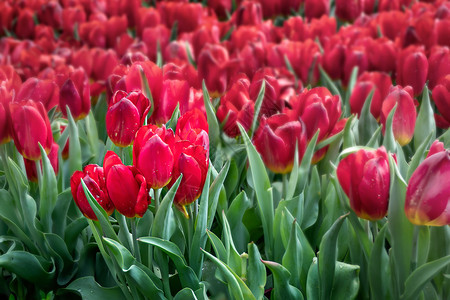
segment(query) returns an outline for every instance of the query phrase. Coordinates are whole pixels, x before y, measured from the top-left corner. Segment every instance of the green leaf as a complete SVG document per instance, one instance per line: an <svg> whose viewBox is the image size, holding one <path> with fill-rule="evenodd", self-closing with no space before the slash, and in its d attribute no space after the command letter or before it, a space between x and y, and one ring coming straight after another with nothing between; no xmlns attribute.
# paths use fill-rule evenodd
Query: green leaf
<svg viewBox="0 0 450 300"><path fill-rule="evenodd" d="M395 112L397 108L397 102L390 112L387 119L386 124L385 134L383 144L388 152L396 153L397 148L396 143L395 137L394 136L392 124L393 124L393 119Z"/></svg>
<svg viewBox="0 0 450 300"><path fill-rule="evenodd" d="M213 182L209 188L208 212L207 229L210 229L213 223L215 215L217 209L218 201L225 180L227 176L230 165L230 163L226 162L222 169L216 177Z"/></svg>
<svg viewBox="0 0 450 300"><path fill-rule="evenodd" d="M24 251L11 251L0 256L0 267L5 269L21 278L22 278L39 287L48 289L54 284L55 270L52 266L52 264L40 257Z"/></svg>
<svg viewBox="0 0 450 300"><path fill-rule="evenodd" d="M232 295L234 299L239 300L255 299L255 298L251 291L245 284L242 280L231 268L215 257L202 249L206 256L214 263L215 263L218 268L221 272L227 282L230 294Z"/></svg>
<svg viewBox="0 0 450 300"><path fill-rule="evenodd" d="M119 287L115 287L107 288L100 286L95 280L93 276L79 278L72 282L65 288L59 291L58 294L69 292L75 292L83 298L81 299L90 300L106 299L111 300L124 300L124 295Z"/></svg>
<svg viewBox="0 0 450 300"><path fill-rule="evenodd" d="M294 155L294 159L293 168L290 174L286 195L286 200L291 199L294 197L298 181L299 172L299 168L298 147L298 142L296 142L295 150Z"/></svg>
<svg viewBox="0 0 450 300"><path fill-rule="evenodd" d="M401 176L395 162L391 156L389 156L390 174L391 181L390 190L390 195L388 209L388 225L391 236L390 245L391 243L392 248L391 252L395 269L393 274L395 274L396 278L398 295L393 295L394 298L398 298L404 291L404 284L409 273L412 254L413 230L413 226L406 217L404 210L406 190L407 185Z"/></svg>
<svg viewBox="0 0 450 300"><path fill-rule="evenodd" d="M302 159L299 170L298 181L297 190L299 193L303 192L305 186L307 181L312 159L314 155L316 145L319 134L319 130L317 130L313 137L308 144L308 145Z"/></svg>
<svg viewBox="0 0 450 300"><path fill-rule="evenodd" d="M154 237L144 237L137 239L141 242L149 244L154 246L166 253L174 263L177 270L179 274L180 280L183 287L188 287L194 290L196 290L200 288L199 282L198 278L193 270L187 265L183 255L178 247L173 243L169 241Z"/></svg>
<svg viewBox="0 0 450 300"><path fill-rule="evenodd" d="M388 286L389 282L388 281L391 276L389 268L389 258L386 252L385 247L385 233L388 227L389 226L385 225L378 234L376 238L372 249L368 268L369 268L368 272L371 294L373 299L387 299Z"/></svg>
<svg viewBox="0 0 450 300"><path fill-rule="evenodd" d="M178 118L181 116L180 109L180 104L178 101L177 104L173 112L172 113L171 117L167 123L166 124L166 128L171 128L175 133Z"/></svg>
<svg viewBox="0 0 450 300"><path fill-rule="evenodd" d="M319 70L321 75L323 84L333 93L331 94L338 95L342 100L342 97L339 91L339 90L332 80L328 75L324 69L323 70L322 66L319 66Z"/></svg>
<svg viewBox="0 0 450 300"><path fill-rule="evenodd" d="M261 256L258 249L257 245L252 242L248 244L248 256L247 279L247 284L256 299L262 299L264 295L264 289L266 282L266 271L264 265L261 260Z"/></svg>
<svg viewBox="0 0 450 300"><path fill-rule="evenodd" d="M218 237L212 232L208 230L207 229L207 234L215 253L218 258L222 261L226 261L227 259L227 252L224 245L223 244L219 237Z"/></svg>
<svg viewBox="0 0 450 300"><path fill-rule="evenodd" d="M423 160L424 159L424 155L432 138L434 134L434 131L430 132L427 137L422 143L419 147L416 147L416 150L413 156L409 165L407 173L406 178L409 182L409 180L415 170Z"/></svg>
<svg viewBox="0 0 450 300"><path fill-rule="evenodd" d="M54 207L55 207L58 195L56 175L45 151L39 142L39 145L42 157L42 180L39 182L40 196L39 214L41 222L43 226L46 231L50 231L52 227L52 220L51 218Z"/></svg>
<svg viewBox="0 0 450 300"><path fill-rule="evenodd" d="M299 299L299 300L303 299L303 296L299 289L289 284L291 275L287 269L281 265L275 262L267 261L262 261L271 271L273 275L274 281L274 288L272 291L272 295L274 299Z"/></svg>
<svg viewBox="0 0 450 300"><path fill-rule="evenodd" d="M414 135L414 148L417 149L427 140L430 134L432 135L431 140L435 139L436 126L433 109L430 103L429 91L427 85L424 86L422 100L419 112L416 121Z"/></svg>
<svg viewBox="0 0 450 300"><path fill-rule="evenodd" d="M202 192L199 205L200 205L199 210L196 221L196 225L193 237L192 242L191 250L189 254L189 262L191 267L200 279L202 276L203 255L200 248L204 248L207 240L207 236L206 231L207 227L208 207L209 189L211 172L211 168L209 168L207 174L204 186Z"/></svg>
<svg viewBox="0 0 450 300"><path fill-rule="evenodd" d="M64 240L66 244L69 248L69 251L71 251L75 248L77 240L77 239L81 237L81 233L88 225L88 223L85 217L83 216L71 222L67 227L64 233Z"/></svg>
<svg viewBox="0 0 450 300"><path fill-rule="evenodd" d="M273 227L274 211L272 190L268 176L263 162L259 154L251 142L244 128L239 123L238 125L245 143L249 161L250 169L255 187L258 206L262 222L264 234L266 257L271 258L273 254Z"/></svg>
<svg viewBox="0 0 450 300"><path fill-rule="evenodd" d="M177 40L178 32L178 21L176 20L172 25L171 33L170 37L170 41L174 41Z"/></svg>
<svg viewBox="0 0 450 300"><path fill-rule="evenodd" d="M327 231L323 237L319 247L318 264L320 284L320 299L330 299L331 294L332 290L335 271L335 264L337 260L337 239L339 231L344 221L348 214L346 214L338 218L334 223L331 228Z"/></svg>
<svg viewBox="0 0 450 300"><path fill-rule="evenodd" d="M58 285L65 285L72 279L75 274L77 270L76 266L74 265L74 261L68 249L66 244L63 239L59 236L55 234L51 233L44 234L45 240L49 250L49 253L55 260L56 267L58 271L57 281Z"/></svg>
<svg viewBox="0 0 450 300"><path fill-rule="evenodd" d="M372 89L366 99L362 108L360 117L358 122L358 126L359 144L364 145L368 143L376 131L379 126L376 120L370 111L371 106L374 93L374 89Z"/></svg>
<svg viewBox="0 0 450 300"><path fill-rule="evenodd" d="M306 188L306 193L304 205L305 205L304 210L305 212L302 220L301 227L304 230L315 224L318 218L319 212L319 205L321 197L321 190L320 179L318 171L316 166L313 166L311 173L311 178L309 183Z"/></svg>
<svg viewBox="0 0 450 300"><path fill-rule="evenodd" d="M189 288L184 288L177 293L173 299L174 300L197 300L197 298L193 290Z"/></svg>
<svg viewBox="0 0 450 300"><path fill-rule="evenodd" d="M74 201L71 193L71 189L69 188L64 191L58 195L57 201L54 209L52 215L52 220L53 228L52 232L57 234L63 238L66 228L66 224L68 220L68 212L70 204ZM84 218L84 216L81 217Z"/></svg>
<svg viewBox="0 0 450 300"><path fill-rule="evenodd" d="M266 83L264 79L261 85L261 86L261 87L254 105L254 112L251 130L251 134L252 138L254 133L255 133L258 123L260 110L264 99L265 91L265 87Z"/></svg>
<svg viewBox="0 0 450 300"><path fill-rule="evenodd" d="M351 73L348 85L346 95L345 93L344 105L346 109L346 113L348 113L343 115L348 115L350 111L349 100L352 93L358 77L358 66L354 66Z"/></svg>
<svg viewBox="0 0 450 300"><path fill-rule="evenodd" d="M227 254L227 258L226 263L238 276L243 277L243 262L240 256L235 247L231 233L230 227L224 211L222 211L223 229L223 233L224 245L226 249Z"/></svg>
<svg viewBox="0 0 450 300"><path fill-rule="evenodd" d="M150 104L150 109L146 117L146 123L148 118L148 117L152 116L153 112L155 108L155 105L151 90L148 81L148 79L142 67L140 65L139 67L141 83L142 88L143 86L143 91L145 95L150 101L151 105ZM159 42L157 44L159 47Z"/></svg>
<svg viewBox="0 0 450 300"><path fill-rule="evenodd" d="M290 235L288 244L286 248L286 251L284 255L282 261L282 265L291 273L290 280L290 284L296 287L301 290L302 286L306 286L306 282L301 283L301 276L303 260L302 247L298 239L297 234L297 230L296 221L293 221L292 227Z"/></svg>
<svg viewBox="0 0 450 300"><path fill-rule="evenodd" d="M91 110L88 115L84 120L86 126L86 130L87 138L90 150L93 157L93 161L98 161L99 153L99 139L97 127L93 112Z"/></svg>
<svg viewBox="0 0 450 300"><path fill-rule="evenodd" d="M239 252L245 252L245 246L250 238L249 233L243 222L243 218L244 214L252 205L245 193L245 191L243 191L237 195L232 202L226 214L226 216L229 221L231 233L233 237L234 241L236 247Z"/></svg>
<svg viewBox="0 0 450 300"><path fill-rule="evenodd" d="M68 120L69 142L69 156L68 160L69 164L69 174L73 174L76 170L82 170L82 164L81 147L79 138L79 134L77 125L74 120L68 106L66 106L67 116ZM62 152L62 147L61 150Z"/></svg>
<svg viewBox="0 0 450 300"><path fill-rule="evenodd" d="M421 266L411 273L407 279L405 285L405 293L401 297L401 299L413 299L417 298L418 293L420 293L427 283L449 264L450 264L450 255L449 255L425 264Z"/></svg>
<svg viewBox="0 0 450 300"><path fill-rule="evenodd" d="M219 146L220 137L220 133L219 124L213 107L211 103L209 94L204 79L202 83L203 97L204 103L207 116L207 119L209 127L209 133L208 135L210 139L210 146L215 147Z"/></svg>

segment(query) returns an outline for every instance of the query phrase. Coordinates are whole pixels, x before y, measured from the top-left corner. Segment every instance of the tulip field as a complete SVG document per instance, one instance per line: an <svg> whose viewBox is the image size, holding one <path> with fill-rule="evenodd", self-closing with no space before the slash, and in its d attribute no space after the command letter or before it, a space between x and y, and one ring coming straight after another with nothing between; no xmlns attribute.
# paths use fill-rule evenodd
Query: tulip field
<svg viewBox="0 0 450 300"><path fill-rule="evenodd" d="M0 299L186 300L263 299L375 299L450 299L450 0L207 0L201 1L119 0L5 0L0 2Z"/></svg>

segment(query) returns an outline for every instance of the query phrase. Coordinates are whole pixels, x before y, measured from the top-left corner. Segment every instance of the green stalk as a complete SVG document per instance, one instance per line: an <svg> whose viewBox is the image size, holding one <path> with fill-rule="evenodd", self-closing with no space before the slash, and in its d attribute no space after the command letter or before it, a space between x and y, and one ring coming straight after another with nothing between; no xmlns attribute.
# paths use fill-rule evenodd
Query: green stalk
<svg viewBox="0 0 450 300"><path fill-rule="evenodd" d="M133 244L133 248L136 259L139 262L141 262L141 260L139 248L137 239L136 222L136 217L132 218L131 219L131 225Z"/></svg>
<svg viewBox="0 0 450 300"><path fill-rule="evenodd" d="M156 215L158 209L160 204L160 199L161 189L154 189L154 194L155 206L155 210L154 214Z"/></svg>
<svg viewBox="0 0 450 300"><path fill-rule="evenodd" d="M413 234L412 254L411 261L411 272L412 272L416 269L418 260L418 247L419 237L420 227L416 225L414 225Z"/></svg>
<svg viewBox="0 0 450 300"><path fill-rule="evenodd" d="M374 243L376 238L377 237L378 231L377 221L370 221L370 228L372 233L373 241Z"/></svg>

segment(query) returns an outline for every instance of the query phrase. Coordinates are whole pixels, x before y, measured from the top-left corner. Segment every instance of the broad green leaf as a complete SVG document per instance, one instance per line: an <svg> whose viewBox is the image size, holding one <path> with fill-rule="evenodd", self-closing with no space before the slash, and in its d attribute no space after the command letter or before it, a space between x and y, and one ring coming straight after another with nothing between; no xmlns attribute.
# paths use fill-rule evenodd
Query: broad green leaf
<svg viewBox="0 0 450 300"><path fill-rule="evenodd" d="M219 124L213 107L211 103L209 94L204 79L202 83L203 97L204 103L207 116L207 119L209 127L209 133L208 135L210 139L210 145L213 146L217 147L219 143L220 137L220 133Z"/></svg>
<svg viewBox="0 0 450 300"><path fill-rule="evenodd" d="M286 251L283 257L282 264L291 274L290 279L290 284L296 287L301 290L306 286L306 281L301 283L301 276L303 260L302 247L298 239L297 234L297 227L296 221L293 221L292 227L290 235L288 244L286 248Z"/></svg>
<svg viewBox="0 0 450 300"><path fill-rule="evenodd" d="M230 163L226 162L222 169L216 177L209 188L208 212L207 223L207 229L210 229L213 223L217 208L218 204L219 197L225 180L227 176L230 165Z"/></svg>
<svg viewBox="0 0 450 300"><path fill-rule="evenodd" d="M77 239L81 237L81 232L88 226L88 222L84 216L73 221L69 224L65 230L64 235L64 240L66 244L69 248L69 251L71 251L75 248L77 241Z"/></svg>
<svg viewBox="0 0 450 300"><path fill-rule="evenodd" d="M243 277L243 263L242 259L236 249L233 240L231 233L230 227L224 211L222 212L223 228L223 233L224 245L226 249L227 253L227 258L226 263L238 276Z"/></svg>
<svg viewBox="0 0 450 300"><path fill-rule="evenodd" d="M340 217L335 221L333 225L324 235L320 244L318 259L318 264L320 283L320 299L330 299L332 291L334 277L335 271L335 264L337 260L337 239L339 231L344 221L348 214L347 214Z"/></svg>
<svg viewBox="0 0 450 300"><path fill-rule="evenodd" d="M119 287L114 287L106 288L99 285L95 280L93 276L79 278L69 284L66 288L62 289L62 292L58 292L58 294L66 292L75 292L83 298L81 299L90 300L106 299L111 300L124 300L124 295Z"/></svg>
<svg viewBox="0 0 450 300"><path fill-rule="evenodd" d="M174 300L197 300L197 298L193 290L189 288L184 288L177 293L173 299Z"/></svg>
<svg viewBox="0 0 450 300"><path fill-rule="evenodd" d="M294 197L298 181L299 172L299 168L298 147L298 142L296 142L295 150L294 155L294 161L292 170L290 174L289 181L287 187L286 196L286 200L291 199Z"/></svg>
<svg viewBox="0 0 450 300"><path fill-rule="evenodd" d="M154 237L145 237L137 239L141 242L147 243L156 247L166 253L174 263L177 270L179 274L180 280L183 287L189 287L194 290L196 290L200 288L198 279L194 271L187 265L183 255L177 246L173 243L169 241Z"/></svg>
<svg viewBox="0 0 450 300"><path fill-rule="evenodd" d="M248 244L248 256L247 279L247 285L257 300L258 299L262 299L264 294L264 287L266 283L266 271L264 265L261 260L261 256L258 249L257 245L252 242Z"/></svg>
<svg viewBox="0 0 450 300"><path fill-rule="evenodd" d="M57 234L62 237L64 237L64 233L66 229L66 225L68 218L68 213L70 205L74 202L71 192L70 187L58 195L57 201L54 209L52 215L52 220L53 228L52 232Z"/></svg>
<svg viewBox="0 0 450 300"><path fill-rule="evenodd" d="M448 265L450 264L450 255L449 255L425 264L416 269L415 271L410 274L405 283L405 293L401 297L401 299L416 299L419 292L421 292L425 285L442 270Z"/></svg>
<svg viewBox="0 0 450 300"><path fill-rule="evenodd" d="M415 146L416 150L413 157L412 157L407 173L406 178L409 182L409 180L412 174L419 165L423 160L424 159L424 155L432 138L434 134L434 132L429 132L428 136L426 138L419 147Z"/></svg>
<svg viewBox="0 0 450 300"><path fill-rule="evenodd" d="M215 255L222 261L226 261L227 259L227 252L224 245L223 244L219 237L218 237L212 232L208 230L207 233L209 239L213 248Z"/></svg>
<svg viewBox="0 0 450 300"><path fill-rule="evenodd" d="M68 160L69 164L69 174L73 174L76 170L82 170L82 164L81 147L79 138L79 134L77 125L74 120L70 111L69 106L66 107L67 113L68 122L69 140L69 156ZM61 150L62 152L62 147Z"/></svg>
<svg viewBox="0 0 450 300"><path fill-rule="evenodd" d="M99 149L99 141L98 132L96 124L96 121L93 114L92 109L84 120L86 127L86 131L87 139L91 153L93 157L93 161L98 161Z"/></svg>
<svg viewBox="0 0 450 300"><path fill-rule="evenodd" d="M297 189L296 191L299 193L303 192L305 186L308 179L308 175L310 171L311 162L314 155L316 145L319 134L319 130L317 130L317 131L313 137L308 144L308 145L302 159L299 170Z"/></svg>
<svg viewBox="0 0 450 300"><path fill-rule="evenodd" d="M430 103L429 91L427 85L424 86L422 100L419 112L416 121L414 133L414 148L417 150L424 142L424 141L428 140L429 135L431 134L431 140L435 139L436 126L433 109Z"/></svg>
<svg viewBox="0 0 450 300"><path fill-rule="evenodd" d="M51 218L53 210L56 204L58 193L57 186L57 182L55 173L46 153L41 144L39 144L40 149L42 157L42 173L41 182L39 182L40 196L39 213L40 219L46 231L50 231L52 227L52 220Z"/></svg>
<svg viewBox="0 0 450 300"><path fill-rule="evenodd" d="M12 273L16 274L17 276L26 280L41 288L49 289L55 282L55 270L53 265L41 257L24 251L11 251L0 256L0 267L5 269Z"/></svg>
<svg viewBox="0 0 450 300"><path fill-rule="evenodd" d="M413 232L413 226L406 217L404 210L406 190L406 184L400 174L396 164L392 157L389 155L390 175L391 180L390 191L390 196L388 208L388 225L391 236L390 244L392 248L391 252L395 269L393 273L396 278L398 295L393 295L394 298L398 298L404 291L404 285L410 270L410 266L412 250Z"/></svg>
<svg viewBox="0 0 450 300"><path fill-rule="evenodd" d="M51 233L44 234L45 240L49 250L49 253L55 260L56 267L58 271L57 280L58 285L65 285L72 279L78 269L74 265L74 261L68 249L66 244L63 239L59 236L55 234Z"/></svg>
<svg viewBox="0 0 450 300"><path fill-rule="evenodd" d="M233 237L234 243L238 252L245 252L245 246L248 242L250 237L249 233L243 222L243 218L245 211L251 207L251 203L245 193L245 191L243 191L237 195L232 202L226 215L226 216L229 221L231 233Z"/></svg>
<svg viewBox="0 0 450 300"><path fill-rule="evenodd" d="M171 117L167 123L166 124L166 128L170 128L175 132L178 119L181 115L180 110L180 104L178 101L177 104L173 112L172 113Z"/></svg>
<svg viewBox="0 0 450 300"><path fill-rule="evenodd" d="M371 293L373 299L386 299L388 290L388 280L391 276L389 268L389 258L386 252L385 247L385 233L387 229L388 225L384 225L378 234L376 238L372 249L368 267L369 267L368 273Z"/></svg>
<svg viewBox="0 0 450 300"><path fill-rule="evenodd" d="M319 210L319 204L321 196L321 192L320 179L318 171L316 166L313 166L311 173L311 178L309 183L306 188L306 192L304 204L305 205L304 210L303 217L301 225L301 229L306 229L315 224L318 218Z"/></svg>
<svg viewBox="0 0 450 300"><path fill-rule="evenodd" d="M273 275L274 281L274 287L272 291L272 297L275 299L299 299L299 300L303 299L303 296L299 289L289 284L291 275L287 269L280 264L275 262L267 261L262 261L266 267L270 269Z"/></svg>
<svg viewBox="0 0 450 300"><path fill-rule="evenodd" d="M271 258L273 254L273 227L274 213L273 198L270 181L267 174L264 164L259 154L250 140L244 128L239 124L239 128L243 137L247 151L250 169L255 187L257 201L263 227L265 246L266 257Z"/></svg>
<svg viewBox="0 0 450 300"><path fill-rule="evenodd" d="M202 252L199 248L204 248L207 240L207 236L206 231L207 227L208 207L209 189L211 172L211 168L209 168L207 174L205 182L200 199L198 215L197 214L196 225L192 241L191 250L189 254L189 263L192 268L199 278L201 278L202 272L203 256Z"/></svg>
<svg viewBox="0 0 450 300"><path fill-rule="evenodd" d="M205 254L211 261L215 263L218 268L222 273L224 277L227 282L230 294L233 295L233 299L240 300L255 299L255 298L251 291L245 284L242 280L231 268L215 257L206 251L202 250Z"/></svg>

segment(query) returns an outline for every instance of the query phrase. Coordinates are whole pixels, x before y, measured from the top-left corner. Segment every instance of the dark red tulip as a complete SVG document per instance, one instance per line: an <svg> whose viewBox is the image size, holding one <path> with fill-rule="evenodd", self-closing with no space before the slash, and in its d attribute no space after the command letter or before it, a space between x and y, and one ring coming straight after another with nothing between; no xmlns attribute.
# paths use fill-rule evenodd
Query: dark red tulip
<svg viewBox="0 0 450 300"><path fill-rule="evenodd" d="M378 220L382 218L387 214L389 197L390 179L389 160L385 148L383 147L370 151L362 149L345 157L339 164L336 171L338 179L344 191L349 198L351 208L354 210L358 217L369 220Z"/></svg>
<svg viewBox="0 0 450 300"><path fill-rule="evenodd" d="M83 8L84 7L77 5L79 6L66 7L63 9L62 14L62 23L63 29L66 34L73 37L75 26L78 26L86 21L87 17L86 18L86 13Z"/></svg>
<svg viewBox="0 0 450 300"><path fill-rule="evenodd" d="M113 151L108 151L105 156L103 165L106 181L106 186L109 196L117 211L125 216L130 218L137 217L143 217L151 201L149 194L149 188L147 187L147 183L143 175L133 166L127 166L123 165L121 160Z"/></svg>
<svg viewBox="0 0 450 300"><path fill-rule="evenodd" d="M21 39L29 39L33 38L35 25L33 17L34 17L34 11L28 8L27 8L19 10L19 16L18 14L17 21L15 31L17 36Z"/></svg>
<svg viewBox="0 0 450 300"><path fill-rule="evenodd" d="M29 100L27 101L17 102L13 102L9 104L11 114L12 126L12 134L16 148L26 159L33 160L39 160L41 157L39 142L48 154L52 146L53 142L52 130L50 124L46 111L42 103Z"/></svg>
<svg viewBox="0 0 450 300"><path fill-rule="evenodd" d="M335 13L338 18L343 20L346 21L352 21L356 19L361 13L362 11L361 6L361 2L363 1L357 0L336 0L335 3L336 8Z"/></svg>
<svg viewBox="0 0 450 300"><path fill-rule="evenodd" d="M428 61L422 49L411 46L405 49L399 53L397 63L397 84L403 86L410 85L413 89L415 95L419 95L422 91L425 84L427 78L428 66Z"/></svg>
<svg viewBox="0 0 450 300"><path fill-rule="evenodd" d="M265 91L260 110L260 116L270 116L274 114L283 110L284 106L284 102L280 98L280 89L279 84L273 73L272 73L270 68L265 68L257 71L253 78L249 88L249 95L251 100L255 102L259 94L263 81L265 81Z"/></svg>
<svg viewBox="0 0 450 300"><path fill-rule="evenodd" d="M428 71L429 88L432 90L447 74L450 74L450 49L447 47L434 47L431 51L431 53L428 59L429 66Z"/></svg>
<svg viewBox="0 0 450 300"><path fill-rule="evenodd" d="M122 147L125 147L133 143L137 131L144 123L147 114L150 108L150 101L141 92L133 92L129 94L123 91L117 91L113 96L106 114L106 130L108 135L115 145Z"/></svg>
<svg viewBox="0 0 450 300"><path fill-rule="evenodd" d="M64 116L67 117L66 105L68 106L72 115L75 120L78 120L86 117L90 110L91 105L89 84L87 76L84 70L78 67L75 71L71 73L69 79L66 80L60 89L60 95L59 102L60 108Z"/></svg>
<svg viewBox="0 0 450 300"><path fill-rule="evenodd" d="M406 215L411 222L417 225L438 226L442 226L450 224L450 191L448 187L450 183L450 151L446 150L430 156L423 161L413 173L409 181L406 193L405 208Z"/></svg>
<svg viewBox="0 0 450 300"><path fill-rule="evenodd" d="M342 63L345 59L346 51L346 46L340 43L333 44L335 43L330 43L328 47L325 50L322 61L322 65L325 70L329 76L333 79L339 79L343 76L343 72Z"/></svg>
<svg viewBox="0 0 450 300"><path fill-rule="evenodd" d="M204 80L210 94L213 98L217 97L221 95L225 92L227 85L228 77L227 70L227 66L229 59L229 57L227 49L219 45L215 45L207 44L203 48L199 55L198 60L198 75L200 79Z"/></svg>
<svg viewBox="0 0 450 300"><path fill-rule="evenodd" d="M442 128L446 128L450 127L450 74L443 78L440 82L440 84L437 84L432 91L432 97L440 114L436 116L437 125Z"/></svg>
<svg viewBox="0 0 450 300"><path fill-rule="evenodd" d="M9 92L7 91L5 87L1 86L0 87L0 145L9 142L12 136L12 122L10 113L9 104L11 100L11 96Z"/></svg>
<svg viewBox="0 0 450 300"><path fill-rule="evenodd" d="M38 177L36 167L36 162L31 160L25 159L24 158L24 162L27 176L28 180L35 182L39 181L38 180ZM48 153L48 157L55 173L56 174L58 174L59 168L58 159L58 155L59 147L57 143L53 143L50 152ZM41 169L42 167L42 161L40 161Z"/></svg>
<svg viewBox="0 0 450 300"><path fill-rule="evenodd" d="M415 104L413 99L412 90L410 86L403 88L400 86L391 87L390 92L383 102L381 112L380 121L383 126L383 133L386 126L387 117L396 103L397 107L393 117L392 128L394 137L401 146L408 144L411 140L414 134L414 132L417 114Z"/></svg>
<svg viewBox="0 0 450 300"><path fill-rule="evenodd" d="M175 141L175 137L173 131L164 127L159 128L154 125L148 125L140 128L136 135L135 142L133 148L133 164L145 177L149 186L154 189L158 189L167 185L172 178L174 159L173 149Z"/></svg>
<svg viewBox="0 0 450 300"><path fill-rule="evenodd" d="M305 16L308 19L319 18L323 15L328 15L329 11L329 5L330 5L328 0L322 0L318 1L314 0L305 0L304 4L304 8Z"/></svg>
<svg viewBox="0 0 450 300"><path fill-rule="evenodd" d="M290 172L293 167L296 142L298 145L299 160L300 162L306 148L307 138L306 131L303 123L297 120L294 121L285 114L275 114L268 118L262 117L261 121L253 139L253 143L260 154L267 168L269 168L272 172L284 174Z"/></svg>
<svg viewBox="0 0 450 300"><path fill-rule="evenodd" d="M369 62L369 69L373 70L385 72L394 72L396 68L397 52L398 51L393 41L390 40L385 37L375 39L370 39L367 46L370 51L367 51ZM382 59L380 59L380 53L383 53Z"/></svg>
<svg viewBox="0 0 450 300"><path fill-rule="evenodd" d="M257 2L253 1L243 1L236 10L233 14L232 20L237 26L246 25L258 25L262 23L263 19L263 14L261 4Z"/></svg>
<svg viewBox="0 0 450 300"><path fill-rule="evenodd" d="M30 100L29 99L39 102L43 103L47 111L51 109L59 103L59 88L55 82L48 80L42 80L33 77L24 82L20 88L14 101Z"/></svg>
<svg viewBox="0 0 450 300"><path fill-rule="evenodd" d="M202 7L201 3L194 3L172 2L158 2L157 9L160 14L162 20L168 28L172 28L175 22L177 22L178 33L194 31L200 24L202 24L205 16L205 12Z"/></svg>
<svg viewBox="0 0 450 300"><path fill-rule="evenodd" d="M84 167L83 171L75 171L70 180L73 199L84 216L92 220L98 220L86 197L81 181L82 179L94 198L102 207L108 215L111 215L114 210L114 206L109 197L106 187L106 180L103 168L95 164L91 164Z"/></svg>

